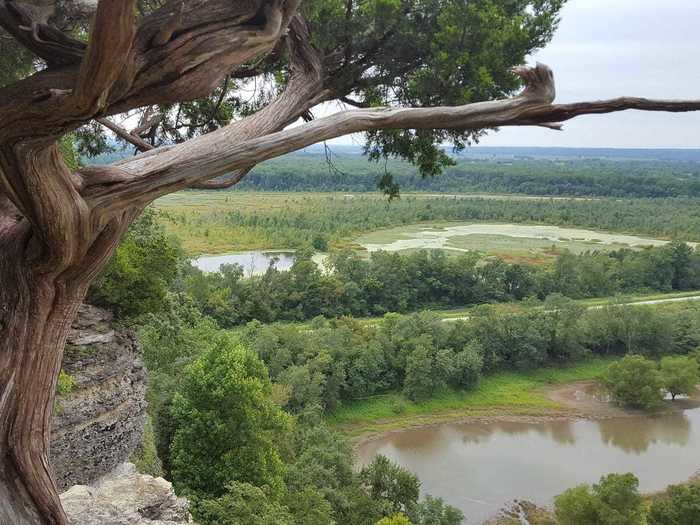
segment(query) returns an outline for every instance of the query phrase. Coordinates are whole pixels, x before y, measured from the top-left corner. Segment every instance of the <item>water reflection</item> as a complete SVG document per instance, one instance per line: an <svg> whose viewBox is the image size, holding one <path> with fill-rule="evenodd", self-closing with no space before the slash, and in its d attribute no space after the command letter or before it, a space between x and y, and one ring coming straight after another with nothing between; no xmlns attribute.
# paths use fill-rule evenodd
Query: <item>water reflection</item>
<svg viewBox="0 0 700 525"><path fill-rule="evenodd" d="M460 429L462 442L469 444L477 444L486 442L496 434L503 434L509 436L515 436L532 433L547 437L551 437L556 443L564 445L573 445L575 442L575 435L572 428L572 422L568 420L556 420L558 421L541 422L534 425L532 423L507 421L491 423L484 423L479 425L469 424L455 427Z"/></svg>
<svg viewBox="0 0 700 525"><path fill-rule="evenodd" d="M536 423L505 421L487 423L449 424L395 433L365 444L358 451L358 464L367 464L375 454L383 454L416 473L421 478L423 491L441 497L464 511L468 524L479 524L494 514L507 502L517 498L527 499L543 505L550 504L553 496L576 484L597 481L601 475L611 472L632 472L639 477L642 491L654 491L692 476L700 465L700 409L694 408L681 413L652 417L638 417L607 419L598 421L578 420L574 421L558 420Z"/></svg>
<svg viewBox="0 0 700 525"><path fill-rule="evenodd" d="M648 451L649 447L657 443L682 447L687 445L691 434L691 421L685 414L680 413L657 417L601 420L598 424L602 441L607 444L618 448L629 453L641 454Z"/></svg>

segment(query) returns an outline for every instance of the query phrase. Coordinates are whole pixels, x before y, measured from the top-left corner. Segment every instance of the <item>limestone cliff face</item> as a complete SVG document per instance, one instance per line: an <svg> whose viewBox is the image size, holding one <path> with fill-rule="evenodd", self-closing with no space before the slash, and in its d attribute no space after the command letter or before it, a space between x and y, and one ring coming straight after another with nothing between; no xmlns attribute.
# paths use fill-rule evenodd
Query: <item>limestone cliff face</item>
<svg viewBox="0 0 700 525"><path fill-rule="evenodd" d="M58 397L54 413L51 448L51 458L60 491L77 484L89 484L106 474L125 461L141 443L145 416L145 373L142 362L142 351L132 331L114 326L110 312L83 304L68 336L62 368L70 377L72 385L69 392Z"/></svg>
<svg viewBox="0 0 700 525"><path fill-rule="evenodd" d="M91 486L77 485L61 495L62 504L72 525L174 525L184 523L192 523L187 501L176 497L170 483L163 479L139 474L133 465L128 463L119 466L114 471Z"/></svg>

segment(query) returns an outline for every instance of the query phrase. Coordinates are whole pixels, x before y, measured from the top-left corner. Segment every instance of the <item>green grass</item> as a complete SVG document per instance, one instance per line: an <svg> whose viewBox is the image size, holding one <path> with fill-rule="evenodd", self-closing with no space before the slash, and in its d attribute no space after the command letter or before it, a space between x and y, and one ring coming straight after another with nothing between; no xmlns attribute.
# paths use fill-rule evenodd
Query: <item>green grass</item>
<svg viewBox="0 0 700 525"><path fill-rule="evenodd" d="M683 233L667 227L668 215L678 210L654 207L654 217L659 224L610 222L609 214L622 205L608 200L551 199L524 195L463 195L448 197L434 194L405 193L400 200L388 204L385 197L378 193L306 192L278 193L247 191L208 192L185 191L158 199L153 205L161 212L161 220L168 232L180 240L189 255L212 254L261 249L297 249L310 245L314 238L320 235L334 248L360 248L353 240L369 232L376 239L393 240L394 236L387 228L397 228L407 234L421 227L440 227L448 224L482 222L498 224L558 224L570 228L610 232L637 234L646 237L666 238L670 237L687 238ZM550 242L533 239L513 240L509 237L487 236L494 247L490 252L479 239L454 237L451 241L462 247L482 249L488 253L534 262L548 262L553 256ZM602 249L604 244L596 242L585 243L572 238L568 242L576 251L591 248ZM635 216L649 217L648 203L638 201L625 201L624 206L639 206ZM563 241L556 246L565 247L567 243ZM660 216L666 220L662 226Z"/></svg>
<svg viewBox="0 0 700 525"><path fill-rule="evenodd" d="M590 230L565 227L557 232L563 236L557 240L550 240L536 237L540 231L523 229L527 222L517 221L517 228L513 228L512 222L486 221L474 221L454 222L434 221L372 231L359 237L356 242L364 246L369 244L387 247L399 240L403 243L402 253L406 253L424 248L426 244L425 236L431 232L435 239L441 237L447 255L458 254L465 250L478 252L484 255L495 256L508 261L540 264L551 262L564 251L578 254L593 250L600 251L611 251L630 247L625 241L643 242L641 238L603 232L599 232L600 239L587 239L591 234ZM462 233L453 230L448 232L443 230L449 227L473 225L480 222L499 226L491 233ZM522 237L523 232L530 236Z"/></svg>
<svg viewBox="0 0 700 525"><path fill-rule="evenodd" d="M544 387L576 381L597 379L614 358L595 358L564 368L547 368L526 372L501 372L483 378L478 388L472 391L460 391L445 389L426 401L415 403L409 401L400 393L390 393L347 404L334 411L327 419L332 426L352 436L403 428L416 425L442 422L471 416L504 415L542 415L564 412L568 409L548 399ZM397 414L397 407L403 407L402 411Z"/></svg>

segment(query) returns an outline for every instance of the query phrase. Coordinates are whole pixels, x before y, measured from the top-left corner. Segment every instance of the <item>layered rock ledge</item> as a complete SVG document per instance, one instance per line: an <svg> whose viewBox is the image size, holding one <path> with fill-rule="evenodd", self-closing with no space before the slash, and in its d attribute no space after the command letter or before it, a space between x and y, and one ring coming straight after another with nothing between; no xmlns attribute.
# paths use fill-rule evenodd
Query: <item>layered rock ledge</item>
<svg viewBox="0 0 700 525"><path fill-rule="evenodd" d="M142 442L146 406L145 395L145 372L142 361L142 350L133 332L115 325L109 311L83 304L68 336L62 367L69 384L69 389L57 398L54 414L51 447L51 459L59 489L64 490L70 486L90 484L127 460Z"/></svg>

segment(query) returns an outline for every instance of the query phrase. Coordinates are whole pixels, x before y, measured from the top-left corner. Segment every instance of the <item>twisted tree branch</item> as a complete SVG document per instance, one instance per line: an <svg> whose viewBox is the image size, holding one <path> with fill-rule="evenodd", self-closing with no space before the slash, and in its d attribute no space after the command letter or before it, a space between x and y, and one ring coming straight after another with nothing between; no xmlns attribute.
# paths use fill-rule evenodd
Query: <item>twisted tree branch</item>
<svg viewBox="0 0 700 525"><path fill-rule="evenodd" d="M91 52L83 44L69 59L54 62L65 67L46 69L0 90L0 144L15 137L39 134L56 137L93 118L118 114L149 105L167 105L208 96L226 75L257 57L270 52L277 45L297 7L299 0L251 0L236 2L229 0L193 0L183 3L179 0L172 0L143 19L135 36L130 32L133 14L126 9L134 0L102 0L95 27L91 35ZM0 24L9 28L18 39L27 35L17 27L26 22L7 6L14 5L7 0L0 0ZM164 25L173 24L173 15L183 5L181 13L176 15L177 27L164 45L154 46L154 40Z"/></svg>
<svg viewBox="0 0 700 525"><path fill-rule="evenodd" d="M105 105L110 94L112 87L121 75L122 70L128 59L135 35L135 12L136 0L101 0L98 5L89 43L86 54L81 64L73 94L74 100L80 107L100 109Z"/></svg>
<svg viewBox="0 0 700 525"><path fill-rule="evenodd" d="M119 167L131 176L129 180L105 189L94 187L87 197L94 206L117 207L132 201L152 200L160 196L192 185L308 146L326 140L353 133L383 129L448 129L473 130L511 126L542 126L559 129L560 123L580 115L609 113L634 109L648 111L683 112L700 110L700 100L686 101L668 101L626 97L610 100L558 105L552 104L555 91L553 75L549 67L539 64L533 69L517 69L513 72L522 77L526 84L525 90L515 98L450 107L418 108L385 108L361 109L345 111L289 129L244 140L229 126L163 151L155 150L120 163Z"/></svg>

